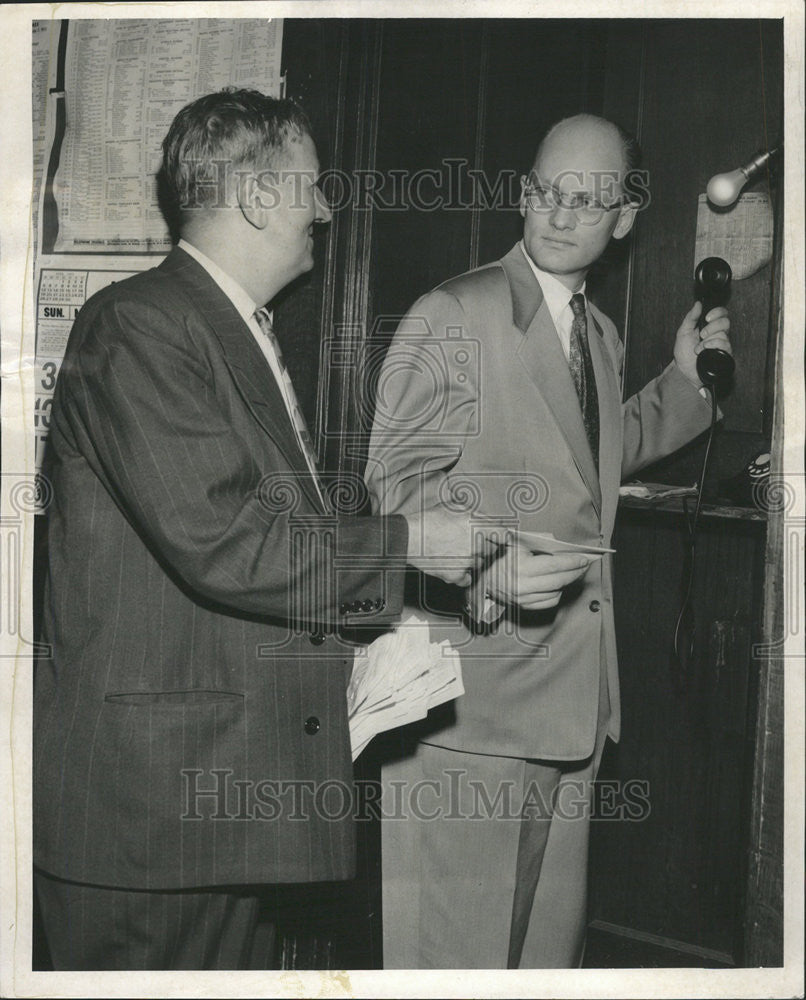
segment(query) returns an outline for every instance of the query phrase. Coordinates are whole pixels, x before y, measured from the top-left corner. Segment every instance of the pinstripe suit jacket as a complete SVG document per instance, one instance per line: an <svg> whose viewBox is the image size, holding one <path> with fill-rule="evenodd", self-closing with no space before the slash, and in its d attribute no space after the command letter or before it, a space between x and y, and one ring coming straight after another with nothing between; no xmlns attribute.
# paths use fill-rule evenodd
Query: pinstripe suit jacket
<svg viewBox="0 0 806 1000"><path fill-rule="evenodd" d="M37 664L34 712L34 862L56 876L104 885L149 888L340 879L353 874L354 840L349 798L352 775L345 697L352 650L333 633L342 622L387 623L400 612L407 533L402 517L332 519L324 516L277 385L251 334L225 295L197 263L177 247L159 267L100 291L81 311L70 338L54 399L47 471L53 485L44 625L52 656Z"/></svg>

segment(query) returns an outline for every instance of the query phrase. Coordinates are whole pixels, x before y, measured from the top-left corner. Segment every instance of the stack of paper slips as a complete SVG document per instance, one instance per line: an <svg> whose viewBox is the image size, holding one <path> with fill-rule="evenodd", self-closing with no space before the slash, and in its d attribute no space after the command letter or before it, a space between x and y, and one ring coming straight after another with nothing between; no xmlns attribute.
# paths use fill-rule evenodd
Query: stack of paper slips
<svg viewBox="0 0 806 1000"><path fill-rule="evenodd" d="M645 499L662 500L682 496L696 496L697 490L696 486L688 487L673 486L664 484L633 482L621 486L619 490L619 496L635 497Z"/></svg>
<svg viewBox="0 0 806 1000"><path fill-rule="evenodd" d="M429 709L464 694L459 654L446 639L439 642L431 642L428 622L414 614L408 614L392 632L386 633L368 645L357 649L347 695L353 761L376 734L424 718Z"/></svg>

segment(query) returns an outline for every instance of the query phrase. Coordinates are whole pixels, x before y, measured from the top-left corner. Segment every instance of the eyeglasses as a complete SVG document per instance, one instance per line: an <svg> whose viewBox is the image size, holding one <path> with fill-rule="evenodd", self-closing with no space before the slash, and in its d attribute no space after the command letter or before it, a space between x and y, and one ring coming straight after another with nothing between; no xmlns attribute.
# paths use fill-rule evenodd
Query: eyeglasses
<svg viewBox="0 0 806 1000"><path fill-rule="evenodd" d="M536 212L553 210L560 207L573 212L577 220L582 224L597 224L606 213L624 205L629 200L623 197L606 205L588 193L572 194L566 197L555 188L538 182L533 182L524 188L526 203L529 209Z"/></svg>

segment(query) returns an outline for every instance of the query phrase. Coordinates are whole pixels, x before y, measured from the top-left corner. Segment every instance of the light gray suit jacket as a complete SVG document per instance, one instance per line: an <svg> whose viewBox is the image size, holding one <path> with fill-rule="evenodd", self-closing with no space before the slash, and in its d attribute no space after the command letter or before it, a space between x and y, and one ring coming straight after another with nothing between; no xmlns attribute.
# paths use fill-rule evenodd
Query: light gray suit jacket
<svg viewBox="0 0 806 1000"><path fill-rule="evenodd" d="M587 328L600 406L599 475L592 459L570 370L539 286L518 244L500 261L455 278L418 300L401 322L377 383L378 404L365 474L376 512L404 512L439 503L509 519L511 525L587 545L610 546L621 478L679 448L707 427L711 410L694 385L673 364L622 405L619 381L623 350L613 323L591 304ZM451 610L463 603L445 587L425 589L416 599L428 609L435 639L448 638L460 649L466 693L444 710L433 712L418 734L426 743L486 754L553 759L584 759L594 751L600 670L606 671L611 709L609 735L619 738L619 701L610 555L594 561L581 581L566 590L558 608L542 612L511 611L490 634L473 634Z"/></svg>

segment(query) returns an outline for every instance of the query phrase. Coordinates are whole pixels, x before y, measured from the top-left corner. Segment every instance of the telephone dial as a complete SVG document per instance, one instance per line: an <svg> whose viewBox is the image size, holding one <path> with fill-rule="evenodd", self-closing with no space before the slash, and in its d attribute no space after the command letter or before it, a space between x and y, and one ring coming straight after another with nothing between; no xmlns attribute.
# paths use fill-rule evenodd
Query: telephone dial
<svg viewBox="0 0 806 1000"><path fill-rule="evenodd" d="M720 496L742 506L758 505L764 494L765 483L769 480L770 470L770 453L764 452L749 461L745 468L735 475L720 481L719 488Z"/></svg>

